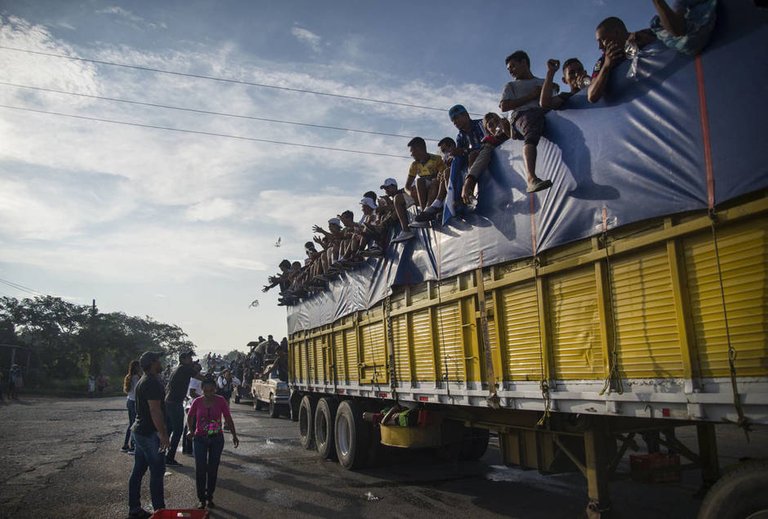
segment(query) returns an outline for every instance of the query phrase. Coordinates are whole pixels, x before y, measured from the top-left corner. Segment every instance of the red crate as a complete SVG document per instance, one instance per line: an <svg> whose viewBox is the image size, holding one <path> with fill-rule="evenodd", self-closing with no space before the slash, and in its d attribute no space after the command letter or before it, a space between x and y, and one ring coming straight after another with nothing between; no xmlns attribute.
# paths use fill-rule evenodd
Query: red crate
<svg viewBox="0 0 768 519"><path fill-rule="evenodd" d="M679 454L650 453L652 454L634 455L630 455L630 471L632 480L642 482L654 483L671 482L679 482L681 478L680 459Z"/></svg>
<svg viewBox="0 0 768 519"><path fill-rule="evenodd" d="M151 517L153 519L209 519L209 514L207 510L203 509L162 509L155 512Z"/></svg>

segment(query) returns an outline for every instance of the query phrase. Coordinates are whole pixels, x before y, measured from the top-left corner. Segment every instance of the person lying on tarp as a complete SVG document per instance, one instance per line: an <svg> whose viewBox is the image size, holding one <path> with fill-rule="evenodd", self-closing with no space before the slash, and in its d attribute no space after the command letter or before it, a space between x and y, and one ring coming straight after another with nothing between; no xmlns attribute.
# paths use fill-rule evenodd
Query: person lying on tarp
<svg viewBox="0 0 768 519"><path fill-rule="evenodd" d="M648 29L630 33L621 19L616 17L609 17L600 22L596 28L595 36L599 47L603 54L598 60L593 68L592 79L588 89L588 101L592 103L599 101L607 91L608 84L612 70L627 58L627 52L635 53L657 39L654 33Z"/></svg>

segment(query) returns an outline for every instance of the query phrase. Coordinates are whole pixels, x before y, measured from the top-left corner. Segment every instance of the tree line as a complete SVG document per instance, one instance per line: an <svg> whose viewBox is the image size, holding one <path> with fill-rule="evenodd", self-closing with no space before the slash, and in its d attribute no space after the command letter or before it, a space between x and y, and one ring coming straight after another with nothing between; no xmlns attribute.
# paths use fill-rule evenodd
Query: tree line
<svg viewBox="0 0 768 519"><path fill-rule="evenodd" d="M30 366L25 366L25 371L39 382L42 378L67 379L103 374L110 375L124 375L128 363L147 350L162 351L173 359L179 351L187 349L194 350L194 345L179 326L157 322L149 316L143 317L129 316L122 312L100 313L95 305L78 305L54 296L37 296L33 298L18 299L9 297L0 297L0 344L20 346L31 350ZM9 356L8 348L3 348L2 369L8 369Z"/></svg>

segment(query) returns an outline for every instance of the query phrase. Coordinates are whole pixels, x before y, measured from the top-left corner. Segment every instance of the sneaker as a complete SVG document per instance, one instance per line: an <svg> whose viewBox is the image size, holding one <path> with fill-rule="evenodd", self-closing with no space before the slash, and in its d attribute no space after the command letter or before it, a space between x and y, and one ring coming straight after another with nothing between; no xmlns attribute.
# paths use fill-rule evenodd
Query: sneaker
<svg viewBox="0 0 768 519"><path fill-rule="evenodd" d="M551 187L552 183L550 179L544 180L536 178L532 183L528 184L527 190L526 188L527 193L532 193L547 189Z"/></svg>
<svg viewBox="0 0 768 519"><path fill-rule="evenodd" d="M215 508L215 505L211 498L210 497L207 501L207 508Z"/></svg>
<svg viewBox="0 0 768 519"><path fill-rule="evenodd" d="M415 220L409 224L410 227L415 228L426 228L430 226L430 220ZM417 219L420 215L417 215Z"/></svg>
<svg viewBox="0 0 768 519"><path fill-rule="evenodd" d="M423 211L419 214L414 217L414 222L428 222L435 218L440 210L434 207L435 206L430 206Z"/></svg>
<svg viewBox="0 0 768 519"><path fill-rule="evenodd" d="M181 466L181 463L172 458L167 458L166 461L166 465L171 466Z"/></svg>
<svg viewBox="0 0 768 519"><path fill-rule="evenodd" d="M206 502L207 501L204 500L200 501L197 507L197 509L205 509L206 507Z"/></svg>
<svg viewBox="0 0 768 519"><path fill-rule="evenodd" d="M120 448L121 452L127 453L130 449L129 450L129 446L125 445Z"/></svg>
<svg viewBox="0 0 768 519"><path fill-rule="evenodd" d="M134 512L130 512L128 516L131 519L147 519L151 518L153 514L143 509Z"/></svg>
<svg viewBox="0 0 768 519"><path fill-rule="evenodd" d="M378 247L370 247L370 248L361 252L360 254L365 257L379 257L383 255L383 251Z"/></svg>
<svg viewBox="0 0 768 519"><path fill-rule="evenodd" d="M392 241L392 243L404 242L414 237L415 235L412 231L402 230Z"/></svg>

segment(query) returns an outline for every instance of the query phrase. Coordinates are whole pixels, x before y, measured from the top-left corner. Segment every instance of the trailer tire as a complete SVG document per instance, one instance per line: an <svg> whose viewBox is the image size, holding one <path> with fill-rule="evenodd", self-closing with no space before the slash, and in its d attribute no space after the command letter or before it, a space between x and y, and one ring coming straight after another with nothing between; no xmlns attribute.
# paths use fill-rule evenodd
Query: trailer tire
<svg viewBox="0 0 768 519"><path fill-rule="evenodd" d="M459 455L460 460L467 461L476 461L483 457L487 450L490 437L489 429L466 427L464 433L461 448Z"/></svg>
<svg viewBox="0 0 768 519"><path fill-rule="evenodd" d="M255 411L259 411L262 409L262 405L258 398L254 396L253 399L253 408Z"/></svg>
<svg viewBox="0 0 768 519"><path fill-rule="evenodd" d="M313 400L309 395L305 395L302 399L299 408L299 422L300 443L305 449L310 450L314 448L314 414L315 408Z"/></svg>
<svg viewBox="0 0 768 519"><path fill-rule="evenodd" d="M335 422L337 405L334 400L327 398L323 398L319 400L315 413L314 429L315 441L317 451L323 459L332 460L336 457L334 428Z"/></svg>
<svg viewBox="0 0 768 519"><path fill-rule="evenodd" d="M339 404L334 425L334 436L336 453L340 464L348 470L362 468L367 463L370 444L370 426L362 420L362 411L358 403L353 400L345 400Z"/></svg>
<svg viewBox="0 0 768 519"><path fill-rule="evenodd" d="M270 399L268 404L269 416L272 418L278 418L280 415L280 410L279 406L275 402L275 396L271 394Z"/></svg>
<svg viewBox="0 0 768 519"><path fill-rule="evenodd" d="M300 394L295 393L297 392L292 392L289 399L289 403L288 408L291 421L298 422L299 418L299 408L301 400Z"/></svg>
<svg viewBox="0 0 768 519"><path fill-rule="evenodd" d="M705 497L699 512L698 519L743 519L753 517L768 517L768 494L766 490L768 486L768 460L754 460L745 462L725 474L714 484Z"/></svg>

